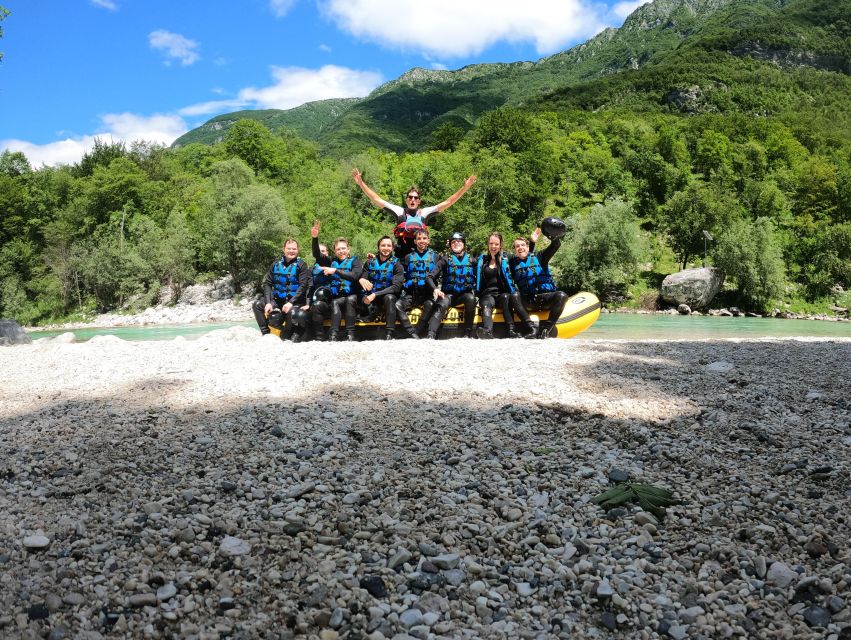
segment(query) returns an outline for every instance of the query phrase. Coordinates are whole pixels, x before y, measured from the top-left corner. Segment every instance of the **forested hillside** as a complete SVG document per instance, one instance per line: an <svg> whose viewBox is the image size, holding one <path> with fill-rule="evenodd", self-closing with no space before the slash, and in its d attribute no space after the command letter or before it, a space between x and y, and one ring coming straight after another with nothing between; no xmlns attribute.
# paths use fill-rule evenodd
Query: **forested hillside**
<svg viewBox="0 0 851 640"><path fill-rule="evenodd" d="M317 120L268 129L266 113L222 127L218 144L189 143L169 150L140 142L129 148L101 142L75 166L33 169L19 152L0 155L0 315L31 324L94 310L152 304L163 286L175 287L228 273L239 283L256 286L286 236L295 235L307 256L310 223L322 219L322 238L348 236L361 256L392 226L352 182L350 171L356 165L373 190L397 202L410 184L419 185L426 204L438 202L456 190L471 172L480 176L472 190L434 221L432 246L441 246L452 230L464 230L474 251L482 251L488 231L528 234L545 215L568 219L572 233L554 262L560 284L570 290L588 287L609 302L654 305L657 286L666 273L703 261L703 229L713 234L708 259L729 274L723 300L758 311L779 307L814 311L851 303L851 131L847 106L851 97L851 3L819 0L759 1L659 0L638 10L617 33L605 32L585 45L541 62L498 65L452 72L411 72L360 102L305 106L299 116L315 111ZM441 115L411 127L410 109L425 98L445 101ZM534 88L522 101L493 81L495 75ZM537 68L562 68L570 80L559 86L544 81ZM376 127L374 118L382 104L385 127Z"/></svg>

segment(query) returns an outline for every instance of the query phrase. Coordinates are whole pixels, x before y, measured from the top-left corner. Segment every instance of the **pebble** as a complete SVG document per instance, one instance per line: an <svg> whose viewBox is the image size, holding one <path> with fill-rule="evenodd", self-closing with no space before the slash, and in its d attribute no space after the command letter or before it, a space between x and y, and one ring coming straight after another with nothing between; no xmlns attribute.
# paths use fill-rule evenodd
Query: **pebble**
<svg viewBox="0 0 851 640"><path fill-rule="evenodd" d="M22 544L25 548L32 551L39 550L46 548L50 545L50 541L45 535L33 535L23 538Z"/></svg>
<svg viewBox="0 0 851 640"><path fill-rule="evenodd" d="M219 550L222 555L229 556L240 556L250 553L251 549L250 543L237 537L229 536L225 536L220 543Z"/></svg>
<svg viewBox="0 0 851 640"><path fill-rule="evenodd" d="M770 566L766 575L767 581L782 589L786 587L794 581L799 580L799 575L794 571L784 564L780 562L773 562Z"/></svg>

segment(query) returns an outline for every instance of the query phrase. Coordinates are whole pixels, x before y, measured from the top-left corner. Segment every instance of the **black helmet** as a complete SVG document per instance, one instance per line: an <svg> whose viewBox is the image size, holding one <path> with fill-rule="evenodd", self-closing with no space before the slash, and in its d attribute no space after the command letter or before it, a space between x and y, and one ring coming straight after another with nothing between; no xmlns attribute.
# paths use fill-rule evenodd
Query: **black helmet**
<svg viewBox="0 0 851 640"><path fill-rule="evenodd" d="M330 288L326 287L318 287L313 293L312 298L313 302L325 302L329 303L333 301L333 296Z"/></svg>
<svg viewBox="0 0 851 640"><path fill-rule="evenodd" d="M451 235L447 241L447 246L451 245L452 241L459 240L466 246L466 240L464 235L460 232L456 231Z"/></svg>
<svg viewBox="0 0 851 640"><path fill-rule="evenodd" d="M542 232L548 239L553 240L561 238L566 234L567 230L566 224L560 219L553 217L547 217L541 222L540 227Z"/></svg>
<svg viewBox="0 0 851 640"><path fill-rule="evenodd" d="M275 308L268 314L268 325L273 328L281 329L283 325L283 315L279 309Z"/></svg>
<svg viewBox="0 0 851 640"><path fill-rule="evenodd" d="M306 327L308 324L309 313L298 306L294 306L291 311L291 319L293 326L300 327Z"/></svg>

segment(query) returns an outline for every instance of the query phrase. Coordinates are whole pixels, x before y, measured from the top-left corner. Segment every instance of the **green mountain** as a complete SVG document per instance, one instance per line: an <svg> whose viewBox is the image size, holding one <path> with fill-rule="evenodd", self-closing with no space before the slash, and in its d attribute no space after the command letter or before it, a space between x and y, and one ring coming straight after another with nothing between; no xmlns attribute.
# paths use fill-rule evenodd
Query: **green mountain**
<svg viewBox="0 0 851 640"><path fill-rule="evenodd" d="M851 69L851 0L656 0L635 10L619 29L607 29L585 43L536 62L472 65L452 72L416 68L376 89L364 99L333 100L311 103L289 110L245 111L221 115L179 138L174 147L196 142L213 143L222 139L228 127L240 118L256 118L272 130L287 126L303 137L319 142L328 154L349 154L370 146L397 151L417 151L428 147L432 131L448 123L467 131L483 113L504 105L549 109L637 108L688 113L737 110L761 116L781 109L797 110L823 93L823 79L813 82L812 69L841 75L830 82L844 84Z"/></svg>

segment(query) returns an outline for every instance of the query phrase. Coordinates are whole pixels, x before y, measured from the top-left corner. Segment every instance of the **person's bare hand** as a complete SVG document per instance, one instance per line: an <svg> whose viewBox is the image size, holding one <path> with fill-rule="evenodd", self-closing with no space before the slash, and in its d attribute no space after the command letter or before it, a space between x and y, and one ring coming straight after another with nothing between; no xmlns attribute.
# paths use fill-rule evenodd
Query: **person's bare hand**
<svg viewBox="0 0 851 640"><path fill-rule="evenodd" d="M313 225L311 229L311 237L314 238L318 238L319 233L321 225L321 222L318 220L316 220Z"/></svg>

